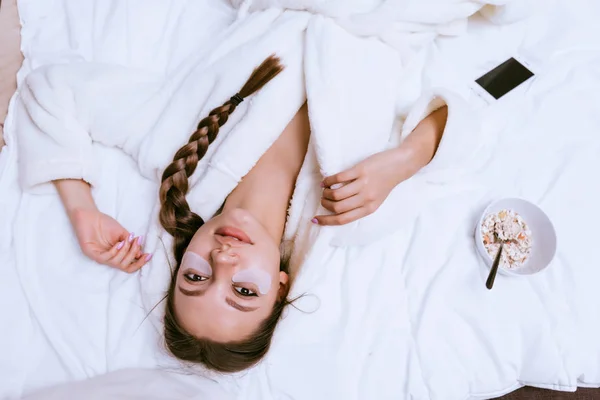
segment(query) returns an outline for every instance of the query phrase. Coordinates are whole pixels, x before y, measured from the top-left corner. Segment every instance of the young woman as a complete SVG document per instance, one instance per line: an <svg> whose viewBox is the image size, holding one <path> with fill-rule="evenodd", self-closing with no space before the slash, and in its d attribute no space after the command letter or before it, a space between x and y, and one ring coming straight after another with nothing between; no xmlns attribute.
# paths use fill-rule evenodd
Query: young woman
<svg viewBox="0 0 600 400"><path fill-rule="evenodd" d="M202 119L186 144L180 148L162 174L160 189L160 223L173 238L174 270L166 298L166 310L164 319L166 344L172 354L183 360L201 363L214 370L225 372L240 371L258 362L266 353L283 309L291 301L287 298L290 286L286 258L280 250L288 209L297 177L306 155L310 134L308 104L303 105L274 142L226 198L219 211L206 222L190 208L186 196L194 171L223 126L241 102L277 76L283 68L277 58L269 57L254 72L243 87L226 102ZM309 223L324 225L346 224L375 212L394 187L413 175L431 161L442 136L447 114L445 105L424 118L400 146L371 156L350 169L323 179L321 205L332 214L315 216ZM83 253L95 261L132 274L151 261L152 255L143 251L144 239L129 232L117 221L96 207L84 167L80 176L69 176L72 172L63 172L64 178L53 180L68 214ZM35 85L41 74L33 74L22 96L34 120L42 121L33 106L33 92L26 89ZM65 154L62 160L54 159L53 174L61 174L60 165L69 165L69 159L81 155ZM35 100L51 112L53 106L39 95ZM46 70L44 80L57 73L57 67ZM81 79L90 83L90 78L101 76L96 72ZM46 170L36 170L35 174L44 174ZM26 179L33 174L24 170ZM49 99L57 98L56 90Z"/></svg>
<svg viewBox="0 0 600 400"><path fill-rule="evenodd" d="M160 225L172 237L172 274L165 301L164 328L166 347L179 359L201 363L211 369L224 372L240 371L257 363L267 353L274 330L289 299L290 281L287 258L280 248L296 181L307 155L324 143L323 116L347 106L357 111L351 123L362 122L360 129L343 120L344 127L357 130L348 142L360 137L351 168L323 167L341 172L322 176L320 205L327 211L302 222L323 226L346 225L376 212L393 189L430 163L442 138L448 113L444 101L427 101L402 128L402 139L396 147L389 147L395 118L398 77L404 64L394 48L375 40L357 38L339 27L334 20L313 17L310 12L271 10L268 2L253 5L267 11L250 14L214 44L213 50L197 55L169 79L112 65L89 63L45 67L28 76L21 91L21 107L30 119L19 127L20 174L23 186L33 188L52 181L66 209L82 252L96 262L133 274L152 260L153 254L144 250L144 237L135 235L96 206L91 189L99 180L101 160L95 160L92 143L119 148L134 159L143 177L161 182L157 192ZM469 8L446 7L438 16L442 20L425 21L422 30L465 18L481 7L480 2L469 2ZM403 15L401 6L398 15L386 13L386 8L377 8L373 19L340 19L347 30L378 27L370 22L382 17L386 24ZM354 92L361 102L353 102L351 87L325 67L339 59L334 43L345 45L340 54L352 62L334 66L351 71L343 78L360 87ZM442 160L442 169L466 153L454 151L469 141L470 137L452 138L454 145ZM325 50L309 44L309 39L333 44ZM325 95L348 96L337 105ZM417 41L434 38L437 33L417 34ZM217 191L198 191L208 180ZM228 157L216 158L225 146L231 149ZM167 262L160 262L150 268L168 269ZM370 105L369 113L360 114L362 105ZM250 77L249 65L258 65ZM260 90L248 103L243 100ZM269 135L247 129L270 131ZM253 151L246 146L258 142ZM352 46L364 52L360 57ZM397 6L387 2L389 10ZM321 124L318 134L314 124Z"/></svg>

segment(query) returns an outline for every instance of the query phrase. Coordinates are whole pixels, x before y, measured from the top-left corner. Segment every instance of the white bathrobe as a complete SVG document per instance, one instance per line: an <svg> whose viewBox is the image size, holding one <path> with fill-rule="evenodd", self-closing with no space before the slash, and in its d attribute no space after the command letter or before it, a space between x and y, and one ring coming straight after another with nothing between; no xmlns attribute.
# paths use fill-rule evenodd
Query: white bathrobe
<svg viewBox="0 0 600 400"><path fill-rule="evenodd" d="M462 100L450 92L428 86L423 54L438 34L459 34L466 28L466 19L484 5L479 1L433 0L428 2L363 0L350 2L292 1L232 1L239 9L238 20L171 76L163 77L146 71L96 63L71 63L40 68L29 75L22 90L21 103L30 118L20 120L19 135L20 178L24 188L35 190L53 190L49 181L65 178L81 178L96 186L103 160L95 160L91 152L95 143L120 148L136 160L142 176L157 180L174 153L186 140L201 117L236 93L254 67L270 54L278 54L285 66L284 72L259 93L243 103L226 125L193 176L189 198L193 209L205 219L210 218L230 192L277 137L304 101L308 101L313 145L320 175L327 176L348 168L371 155L398 144L428 113L446 103L450 103L449 128L434 159L425 171L435 180L436 171L445 179L462 171L478 148L477 128ZM384 206L371 220L373 224L363 221L362 238L354 243L367 243L383 235L399 223ZM360 222L336 230L339 238L356 229ZM455 119L460 119L461 129L451 130ZM373 236L375 226L380 234Z"/></svg>

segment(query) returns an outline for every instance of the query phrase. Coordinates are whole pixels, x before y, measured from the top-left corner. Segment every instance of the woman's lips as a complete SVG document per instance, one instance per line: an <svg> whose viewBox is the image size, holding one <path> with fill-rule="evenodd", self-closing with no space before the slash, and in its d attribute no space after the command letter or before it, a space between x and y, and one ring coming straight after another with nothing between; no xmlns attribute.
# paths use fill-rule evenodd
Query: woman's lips
<svg viewBox="0 0 600 400"><path fill-rule="evenodd" d="M238 240L245 243L249 244L253 244L250 238L245 232L240 229L233 227L223 227L216 230L215 234L226 237L230 237Z"/></svg>

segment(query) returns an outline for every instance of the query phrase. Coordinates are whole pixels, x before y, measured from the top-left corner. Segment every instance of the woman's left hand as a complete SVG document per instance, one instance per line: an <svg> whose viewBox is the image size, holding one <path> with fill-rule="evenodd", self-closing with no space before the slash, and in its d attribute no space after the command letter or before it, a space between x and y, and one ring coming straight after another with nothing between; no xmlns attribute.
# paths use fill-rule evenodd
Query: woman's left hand
<svg viewBox="0 0 600 400"><path fill-rule="evenodd" d="M396 149L388 150L371 156L349 169L332 176L327 177L322 184L324 188L320 204L326 209L334 213L333 215L318 215L311 221L320 225L343 225L357 220L375 212L386 199L395 186L412 176L420 167L416 166L409 150L401 147Z"/></svg>
<svg viewBox="0 0 600 400"><path fill-rule="evenodd" d="M447 107L443 106L423 119L399 147L378 153L366 159L350 169L326 178L322 184L324 188L321 201L322 206L335 214L316 216L311 222L321 225L342 225L355 221L376 211L386 199L394 187L412 176L431 161L437 149L444 131L448 113Z"/></svg>

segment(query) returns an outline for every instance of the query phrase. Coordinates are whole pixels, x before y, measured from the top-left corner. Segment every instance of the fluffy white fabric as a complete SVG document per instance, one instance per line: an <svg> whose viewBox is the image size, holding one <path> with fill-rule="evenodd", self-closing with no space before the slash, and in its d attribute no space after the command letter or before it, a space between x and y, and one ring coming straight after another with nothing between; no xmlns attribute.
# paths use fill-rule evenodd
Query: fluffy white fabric
<svg viewBox="0 0 600 400"><path fill-rule="evenodd" d="M593 35L566 10L495 28L481 21L467 25L466 18L486 4L474 1L256 1L226 5L219 1L200 2L57 0L53 4L34 0L20 0L26 62L6 126L8 147L1 154L0 264L0 313L12 326L0 332L0 394L11 399L45 385L77 380L128 367L177 367L161 348L160 305L146 321L142 320L164 293L169 273L169 240L157 223L157 179L175 150L184 143L199 119L238 90L253 68L273 51L281 56L287 70L256 95L244 102L229 121L192 178L191 207L207 219L272 142L305 100L309 102L312 133L311 145L291 205L285 240L294 243L292 262L297 274L292 294L309 293L295 305L306 313L290 307L276 334L272 350L264 363L234 379L219 377L222 389L239 399L489 398L527 384L564 390L600 384L598 333L600 314L594 295L600 272L593 267L595 236L582 220L598 225L595 206L600 198L597 187L588 183L600 166L598 137L588 126L599 126L593 109L600 83L593 69L600 61L597 51L573 52L574 45L593 50ZM401 141L432 108L448 102L450 112L445 136L431 165L396 189L376 214L342 228L318 228L308 222L319 210L320 179ZM474 220L490 198L498 195L519 195L537 202L551 215L559 234L559 256L545 273L526 279L499 279L493 292L484 289L486 270L475 254L472 236ZM81 254L50 180L78 176L92 182L98 207L135 232L148 234L147 249L156 253L152 263L133 277L92 263ZM543 68L537 79L493 107L476 111L467 83L513 52L531 55ZM519 20L533 9L491 1L484 14L498 23ZM461 33L465 39L433 39ZM572 32L556 41L552 32ZM576 199L579 206L563 210Z"/></svg>
<svg viewBox="0 0 600 400"><path fill-rule="evenodd" d="M171 371L152 369L127 369L117 371L89 379L55 386L37 391L24 397L23 400L54 400L75 399L98 400L169 400L178 399L201 400L207 399L216 400L229 400L233 397L219 387L218 383L198 376L181 374Z"/></svg>

